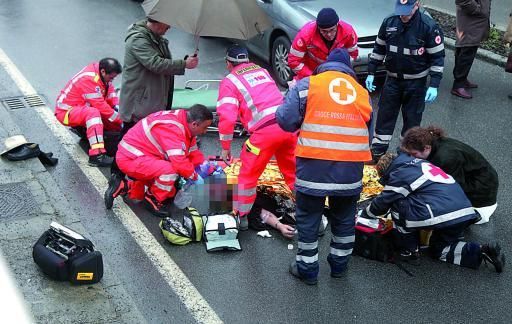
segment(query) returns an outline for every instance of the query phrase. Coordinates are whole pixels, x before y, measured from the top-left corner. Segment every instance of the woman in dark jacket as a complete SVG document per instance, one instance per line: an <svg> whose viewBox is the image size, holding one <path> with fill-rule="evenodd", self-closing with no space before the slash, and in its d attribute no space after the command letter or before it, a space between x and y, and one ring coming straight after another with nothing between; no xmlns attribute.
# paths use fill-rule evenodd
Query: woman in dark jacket
<svg viewBox="0 0 512 324"><path fill-rule="evenodd" d="M497 206L497 193L499 184L497 172L483 156L478 151L466 144L454 139L445 136L445 133L440 127L430 126L426 128L418 127L411 128L405 135L401 145L401 149L416 157L428 160L439 167L454 178L461 186L474 207L483 219L476 224L482 224L488 222L490 217L494 212Z"/></svg>

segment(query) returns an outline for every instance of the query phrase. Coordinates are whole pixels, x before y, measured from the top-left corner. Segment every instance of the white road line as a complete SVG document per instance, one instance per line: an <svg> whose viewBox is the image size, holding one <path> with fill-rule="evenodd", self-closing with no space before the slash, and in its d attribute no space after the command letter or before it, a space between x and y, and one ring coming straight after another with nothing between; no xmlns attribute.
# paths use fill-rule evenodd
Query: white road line
<svg viewBox="0 0 512 324"><path fill-rule="evenodd" d="M223 323L219 317L197 290L178 266L128 206L118 199L114 206L113 211L154 265L196 320L201 323ZM87 165L88 156L77 144L70 132L56 120L49 107L44 106L35 108L36 111L63 146L96 189L101 197L108 185L107 179L98 169ZM8 73L15 83L25 96L37 94L35 90L0 47L0 64ZM103 200L97 203L103 204Z"/></svg>

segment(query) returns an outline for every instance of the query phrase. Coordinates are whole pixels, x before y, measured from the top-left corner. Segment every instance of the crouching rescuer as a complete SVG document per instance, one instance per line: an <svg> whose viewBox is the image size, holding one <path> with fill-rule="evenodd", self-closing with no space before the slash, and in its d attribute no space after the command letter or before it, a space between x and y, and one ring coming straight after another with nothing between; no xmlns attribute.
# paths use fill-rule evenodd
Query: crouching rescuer
<svg viewBox="0 0 512 324"><path fill-rule="evenodd" d="M204 156L197 146L196 137L205 133L208 127L212 124L213 115L204 105L196 104L186 110L161 111L151 114L138 122L128 131L119 144L116 156L116 161L121 171L127 176L123 179L114 174L109 181L109 186L105 193L105 203L107 208L111 208L115 197L122 195L129 199L137 201L144 200L147 208L154 214L161 217L169 216L170 207L177 190L175 184L180 177L181 177L194 183L209 174L202 174L201 167L205 161Z"/></svg>
<svg viewBox="0 0 512 324"><path fill-rule="evenodd" d="M371 120L372 109L368 92L357 81L350 62L350 57L347 49L335 49L329 55L326 62L317 67L312 76L300 80L287 94L284 104L279 107L276 114L279 125L286 131L293 132L300 130L296 151L297 162L295 187L296 191L296 224L298 232L298 251L295 259L290 266L290 273L310 285L316 284L319 271L318 254L318 232L325 204L325 198L328 196L332 235L328 257L332 277L341 277L345 271L354 245L356 204L361 193L364 162L371 160L369 127Z"/></svg>
<svg viewBox="0 0 512 324"><path fill-rule="evenodd" d="M495 268L496 272L502 272L505 263L505 259L498 244L484 244L463 241L464 232L467 227L480 219L461 187L452 176L445 173L442 169L427 161L410 156L405 153L398 155L391 153L387 153L380 158L376 167L381 178L380 182L385 186L383 190L362 213L363 217L376 218L390 210L394 225L393 233L399 258L404 261L413 261L418 262L419 252L419 231L423 229L432 230L429 245L429 251L432 257L445 262L475 269L479 267L482 261L490 262Z"/></svg>
<svg viewBox="0 0 512 324"><path fill-rule="evenodd" d="M85 67L72 78L61 91L56 103L55 116L63 125L73 127L85 127L87 139L90 145L89 152L89 165L97 167L109 166L112 162L113 158L106 155L104 140L103 134L105 130L120 131L123 123L118 115L118 98L112 82L116 76L122 72L122 68L120 64L116 59L110 58L104 58Z"/></svg>

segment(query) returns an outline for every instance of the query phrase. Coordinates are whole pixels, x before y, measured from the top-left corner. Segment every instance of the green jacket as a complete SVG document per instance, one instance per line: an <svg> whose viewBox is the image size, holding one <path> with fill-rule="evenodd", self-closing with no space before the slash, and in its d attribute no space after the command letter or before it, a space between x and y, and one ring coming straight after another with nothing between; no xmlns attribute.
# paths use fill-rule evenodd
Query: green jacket
<svg viewBox="0 0 512 324"><path fill-rule="evenodd" d="M142 20L132 25L129 29L125 41L125 52L120 99L120 117L125 122L135 122L154 112L167 109L172 103L172 92L174 88L174 75L183 75L185 71L185 60L173 60L168 45L168 40L155 34L148 29L146 25L147 20Z"/></svg>
<svg viewBox="0 0 512 324"><path fill-rule="evenodd" d="M444 171L449 174L460 184L466 195L474 207L481 207L490 206L496 203L498 188L499 184L497 172L483 156L478 151L466 144L451 138L443 137L432 143L432 151L428 158L429 161L438 166Z"/></svg>

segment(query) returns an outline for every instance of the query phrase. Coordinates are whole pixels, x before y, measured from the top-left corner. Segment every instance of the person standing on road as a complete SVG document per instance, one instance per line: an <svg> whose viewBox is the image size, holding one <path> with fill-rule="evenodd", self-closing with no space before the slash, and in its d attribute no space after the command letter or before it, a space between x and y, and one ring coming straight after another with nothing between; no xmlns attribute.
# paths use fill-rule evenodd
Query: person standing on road
<svg viewBox="0 0 512 324"><path fill-rule="evenodd" d="M173 60L168 45L168 40L162 36L171 28L167 24L148 18L132 25L128 30L125 40L124 70L121 88L119 113L124 125L120 134L119 141L136 122L154 112L171 109L174 86L174 75L184 75L186 69L197 68L199 58L195 55L186 56L184 60ZM114 160L111 169L111 175L108 186L118 188L124 176Z"/></svg>
<svg viewBox="0 0 512 324"><path fill-rule="evenodd" d="M331 8L324 8L318 12L316 21L312 21L303 26L296 36L292 43L288 57L288 65L293 70L296 75L296 81L311 75L316 67L325 61L329 53L336 48L346 48L354 61L358 56L358 48L357 44L358 38L355 31L351 25L339 19L335 10Z"/></svg>
<svg viewBox="0 0 512 324"><path fill-rule="evenodd" d="M442 129L434 126L430 126L426 128L415 127L407 131L402 142L401 149L418 158L425 159L431 162L442 169L454 178L460 185L473 206L478 212L482 218L477 224L482 224L488 222L490 217L497 208L497 196L499 184L498 175L496 171L492 166L482 155L482 154L470 146L455 139L447 137Z"/></svg>
<svg viewBox="0 0 512 324"><path fill-rule="evenodd" d="M250 137L244 144L240 157L242 163L238 177L238 189L234 208L238 212L241 230L248 230L248 215L252 208L256 197L257 182L270 159L274 156L289 188L294 190L295 174L295 157L294 152L297 138L296 134L291 134L282 130L276 122L275 113L278 107L283 101L283 95L267 70L249 61L247 48L236 45L227 50L226 59L226 65L229 73L220 83L217 107L217 112L219 116L219 136L222 148L221 156L228 165L231 158L231 145L235 124L238 118L246 129L251 133Z"/></svg>
<svg viewBox="0 0 512 324"><path fill-rule="evenodd" d="M397 0L394 15L385 18L379 30L374 49L370 57L366 87L371 92L375 90L374 75L378 66L384 62L387 72L387 79L381 92L376 126L371 148L374 163L387 151L392 137L399 112L402 111L403 124L401 136L409 129L420 125L425 103L431 103L437 98L438 88L443 74L445 54L442 31L431 17L419 11L420 4L418 0ZM430 83L427 90L427 79L430 75Z"/></svg>
<svg viewBox="0 0 512 324"><path fill-rule="evenodd" d="M507 44L509 48L509 60L512 60L512 10L509 16L509 22L503 39L504 39L505 44ZM512 100L512 93L508 95L508 98Z"/></svg>
<svg viewBox="0 0 512 324"><path fill-rule="evenodd" d="M120 131L122 123L117 111L118 101L115 89L111 82L116 76L122 72L122 68L120 64L116 59L110 58L103 58L98 62L92 63L85 67L72 78L61 91L56 103L55 114L57 120L66 126L75 127L86 127L86 134L90 147L88 152L89 158L88 164L92 166L99 167L110 166L113 159L106 155L104 140L103 135L104 130Z"/></svg>
<svg viewBox="0 0 512 324"><path fill-rule="evenodd" d="M123 72L120 100L120 114L124 123L135 123L150 114L162 110L167 110L171 108L174 85L174 75L184 75L186 69L195 69L198 64L198 57L194 55L186 56L185 60L173 60L168 45L168 40L162 36L171 28L167 24L148 18L133 24L129 29L125 41L124 74Z"/></svg>
<svg viewBox="0 0 512 324"><path fill-rule="evenodd" d="M394 153L387 153L379 161L376 168L381 177L380 182L385 186L383 190L363 212L361 216L367 218L377 218L390 210L394 225L393 232L399 258L403 261L419 262L419 230L433 230L429 244L429 251L432 257L441 261L475 269L479 267L483 259L494 265L496 272L501 273L505 264L505 259L498 244L482 244L462 241L465 229L472 224L479 218L460 186L453 177L445 173L442 169L427 161L410 156L405 153L398 155Z"/></svg>
<svg viewBox="0 0 512 324"><path fill-rule="evenodd" d="M194 181L209 174L200 175L202 171L200 167L205 161L204 156L197 147L196 136L206 133L207 127L211 125L213 115L205 106L197 104L186 110L160 111L152 114L140 121L127 132L121 141L116 156L116 160L121 171L125 173L129 178L121 181L118 187L110 187L105 196L105 204L111 207L115 198L120 195L127 195L131 199L136 201L144 200L146 206L153 214L163 217L168 216L171 200L176 194L175 182L181 177Z"/></svg>
<svg viewBox="0 0 512 324"><path fill-rule="evenodd" d="M488 38L490 30L490 20L491 0L455 0L456 8L456 33L457 37L455 45L456 46L455 55L455 64L453 72L454 78L451 94L466 99L472 99L472 94L467 90L479 87L468 80L468 76L480 43Z"/></svg>
<svg viewBox="0 0 512 324"><path fill-rule="evenodd" d="M368 92L358 83L350 62L349 52L343 48L332 50L326 62L317 67L313 75L299 81L297 85L289 90L284 102L276 112L277 122L285 131L294 132L300 129L296 152L297 166L295 187L296 191L296 225L298 232L298 249L295 261L290 266L290 273L310 285L316 284L319 270L318 257L318 232L325 204L325 198L328 197L331 216L331 227L332 235L329 254L327 258L330 265L332 277L341 277L347 268L349 259L354 245L356 204L361 193L364 162L371 159L369 144L372 109Z"/></svg>

